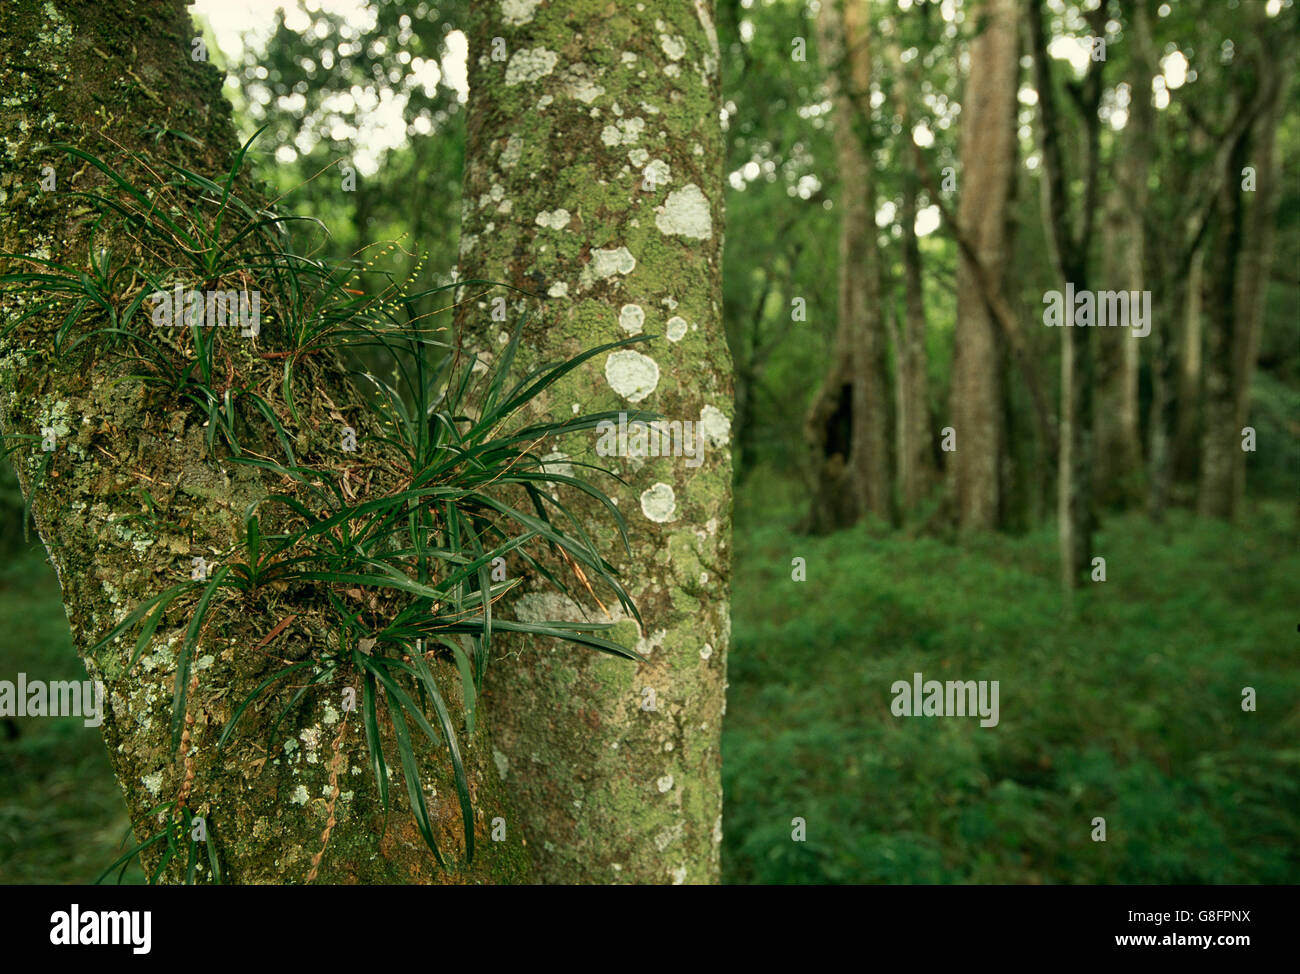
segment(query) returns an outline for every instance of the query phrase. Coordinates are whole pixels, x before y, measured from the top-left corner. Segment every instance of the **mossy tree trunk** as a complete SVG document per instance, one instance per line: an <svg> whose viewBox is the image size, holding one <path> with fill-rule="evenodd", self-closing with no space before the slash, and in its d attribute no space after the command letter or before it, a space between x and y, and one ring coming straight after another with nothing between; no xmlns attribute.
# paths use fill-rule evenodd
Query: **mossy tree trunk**
<svg viewBox="0 0 1300 974"><path fill-rule="evenodd" d="M720 307L720 252L723 230L717 39L708 0L637 4L592 0L507 4L475 2L470 23L468 137L460 275L503 282L543 297L474 288L459 309L459 322L489 356L526 312L521 351L530 361L555 360L638 332L656 336L652 342L598 356L537 405L559 418L584 409L649 409L696 430L703 439L702 463L686 457L601 456L595 433L537 445L562 464L594 463L617 471L627 483L607 482L630 526L630 558L611 529L594 537L618 568L645 620L641 629L598 591L611 616L574 580L574 595L590 619L616 622L615 636L648 658L637 665L564 646L520 645L518 661L489 673L489 704L497 715L498 764L517 805L540 879L561 882L712 882L718 880L721 821L719 730L723 709L729 619L732 381ZM586 528L609 523L595 503L561 487L560 498ZM559 600L526 594L501 610L543 616L567 610Z"/></svg>
<svg viewBox="0 0 1300 974"><path fill-rule="evenodd" d="M346 713L343 690L360 682L346 675L309 693L268 741L269 725L295 687L252 709L226 749L217 750L217 737L241 699L285 661L316 655L327 638L323 595L315 589L215 607L199 637L186 715L186 747L174 750L169 727L178 651L194 601L167 612L137 666L129 667L135 636L120 638L92 657L87 651L138 605L191 574L191 558L229 549L241 536L245 505L285 486L280 478L228 462L227 451L207 449L203 414L132 375L140 370L86 341L75 353L51 351L62 313L35 316L0 340L0 428L8 436L55 433L48 473L38 488L39 444L12 457L25 493L35 491L33 518L59 579L72 632L90 677L105 684L103 734L138 840L164 828L155 807L170 801L203 818L225 882L296 883L306 880L332 810L336 821L316 879L321 882L490 882L519 880L527 875L526 851L516 835L503 842L487 841L491 818L508 814L484 737L466 747L467 771L477 798L481 853L467 870L440 871L411 820L398 772L392 812L385 817L376 794L358 713ZM165 205L194 203L179 188L162 188L156 175L163 158L219 180L231 165L234 133L215 69L191 58L194 30L182 0L108 4L78 0L9 5L0 37L0 135L0 249L85 267L89 247L105 247L119 262L149 263L135 236L106 224L94 234L92 210L68 191L104 190L107 182L95 169L47 146L64 141L112 162ZM300 425L288 423L300 459L355 463L379 483L389 476L381 455L366 450L367 420L341 367L325 355L304 359ZM253 341L233 339L221 345L224 362L249 388L274 389L285 337L270 325ZM450 773L438 753L424 753L430 809L445 850L457 852L460 818ZM338 452L340 416L361 434L354 459ZM7 294L0 309L7 326L21 305L18 295ZM143 132L146 125L184 132L198 143ZM127 159L126 151L151 151L152 172ZM183 880L184 855L161 875L165 882ZM135 278L114 299L124 303L145 285ZM261 453L276 452L273 438L246 440ZM333 803L330 770L337 757L339 788ZM32 270L18 260L3 260L3 271ZM452 666L436 663L438 676L458 680ZM148 874L159 860L156 846L144 856ZM211 881L205 849L197 880ZM89 314L73 336L102 323ZM51 166L56 185L42 187Z"/></svg>

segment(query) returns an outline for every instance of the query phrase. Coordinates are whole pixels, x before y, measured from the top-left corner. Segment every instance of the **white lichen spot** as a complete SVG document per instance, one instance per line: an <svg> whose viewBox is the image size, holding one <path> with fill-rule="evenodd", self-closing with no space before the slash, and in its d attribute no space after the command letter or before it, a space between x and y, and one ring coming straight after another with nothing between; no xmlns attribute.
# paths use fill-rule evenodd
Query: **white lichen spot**
<svg viewBox="0 0 1300 974"><path fill-rule="evenodd" d="M145 787L154 797L158 797L161 789L163 776L161 771L148 775L142 776L141 780Z"/></svg>
<svg viewBox="0 0 1300 974"><path fill-rule="evenodd" d="M501 168L508 169L517 164L522 154L523 142L522 138L516 134L511 134L507 140L506 147L502 150L499 161Z"/></svg>
<svg viewBox="0 0 1300 974"><path fill-rule="evenodd" d="M668 774L657 779L656 784L657 788L660 793L666 793L672 789L674 783L674 779L672 775Z"/></svg>
<svg viewBox="0 0 1300 974"><path fill-rule="evenodd" d="M624 304L621 309L619 317L619 324L622 329L632 335L640 335L643 329L645 315L641 307L634 304Z"/></svg>
<svg viewBox="0 0 1300 974"><path fill-rule="evenodd" d="M496 765L500 778L505 779L509 769L509 761L507 756L496 748L493 748L493 759Z"/></svg>
<svg viewBox="0 0 1300 974"><path fill-rule="evenodd" d="M654 841L656 848L661 852L665 851L673 842L681 838L684 831L685 822L679 821L671 827L666 827L656 834Z"/></svg>
<svg viewBox="0 0 1300 974"><path fill-rule="evenodd" d="M591 251L591 261L589 266L597 278L607 278L616 273L628 274L636 267L636 260L625 246L612 249L599 249Z"/></svg>
<svg viewBox="0 0 1300 974"><path fill-rule="evenodd" d="M722 411L711 405L704 405L701 414L699 429L706 442L713 446L723 447L729 442L731 422Z"/></svg>
<svg viewBox="0 0 1300 974"><path fill-rule="evenodd" d="M644 175L646 181L654 186L667 185L671 180L671 170L669 164L660 159L654 159L645 166Z"/></svg>
<svg viewBox="0 0 1300 974"><path fill-rule="evenodd" d="M636 648L637 652L643 656L648 657L657 649L662 649L664 641L667 635L667 631L661 628L654 631L647 636L639 637Z"/></svg>
<svg viewBox="0 0 1300 974"><path fill-rule="evenodd" d="M640 168L646 164L649 160L649 151L638 147L629 151L628 156L629 162L635 167Z"/></svg>
<svg viewBox="0 0 1300 974"><path fill-rule="evenodd" d="M573 477L574 473L572 466L568 462L571 458L567 453L556 451L543 456L540 468L543 473L568 477Z"/></svg>
<svg viewBox="0 0 1300 974"><path fill-rule="evenodd" d="M669 77L675 78L680 76L681 68L679 64L673 63L665 66L664 70L664 74Z"/></svg>
<svg viewBox="0 0 1300 974"><path fill-rule="evenodd" d="M626 119L620 119L614 124L605 126L601 134L601 140L607 146L629 145L637 142L645 127L644 120L638 116Z"/></svg>
<svg viewBox="0 0 1300 974"><path fill-rule="evenodd" d="M319 728L311 727L301 731L299 735L305 746L305 754L307 762L311 764L317 763L318 759L317 753L319 748L321 732Z"/></svg>
<svg viewBox="0 0 1300 974"><path fill-rule="evenodd" d="M708 661L713 654L713 648L710 643L705 643L700 652L701 659Z"/></svg>
<svg viewBox="0 0 1300 974"><path fill-rule="evenodd" d="M610 387L621 396L631 402L639 402L652 393L657 386L659 378L659 366L653 359L637 351L624 349L610 353L605 362L605 374Z"/></svg>
<svg viewBox="0 0 1300 974"><path fill-rule="evenodd" d="M625 65L633 65L637 60L637 55L632 52L626 51L621 53L621 63Z"/></svg>
<svg viewBox="0 0 1300 974"><path fill-rule="evenodd" d="M668 320L666 330L666 336L670 341L675 342L680 341L685 335L687 331L687 323L685 319L680 316L673 316Z"/></svg>
<svg viewBox="0 0 1300 974"><path fill-rule="evenodd" d="M290 799L291 802L298 805L305 805L309 799L309 794L305 785L298 785L295 789Z"/></svg>
<svg viewBox="0 0 1300 974"><path fill-rule="evenodd" d="M554 100L554 96L547 94L541 97L538 101L536 107L538 111L544 110L552 104Z"/></svg>
<svg viewBox="0 0 1300 974"><path fill-rule="evenodd" d="M568 297L568 284L565 282L558 282L548 287L548 296L555 298Z"/></svg>
<svg viewBox="0 0 1300 974"><path fill-rule="evenodd" d="M650 520L657 523L665 523L675 519L675 492L670 485L661 482L655 484L640 495L640 503L643 514Z"/></svg>
<svg viewBox="0 0 1300 974"><path fill-rule="evenodd" d="M668 34L660 34L660 45L666 55L670 61L677 61L686 55L686 45L684 40L681 36Z"/></svg>
<svg viewBox="0 0 1300 974"><path fill-rule="evenodd" d="M508 62L505 74L505 84L509 86L534 81L551 73L558 60L558 54L540 47L532 49L522 49L515 52Z"/></svg>
<svg viewBox="0 0 1300 974"><path fill-rule="evenodd" d="M674 869L671 874L673 885L681 885L685 884L687 876L687 867L683 865Z"/></svg>
<svg viewBox="0 0 1300 974"><path fill-rule="evenodd" d="M501 0L500 4L502 19L508 26L520 26L531 21L540 0Z"/></svg>
<svg viewBox="0 0 1300 974"><path fill-rule="evenodd" d="M332 726L338 722L340 718L339 712L330 704L326 703L324 710L323 723L328 726Z"/></svg>
<svg viewBox="0 0 1300 974"><path fill-rule="evenodd" d="M585 104L590 104L597 98L605 93L605 88L596 81L587 65L580 63L576 63L565 72L564 85L564 91L571 97Z"/></svg>
<svg viewBox="0 0 1300 974"><path fill-rule="evenodd" d="M709 204L699 187L691 182L681 189L671 192L656 217L656 225L662 233L680 235L697 239L708 239L712 237L711 218Z"/></svg>
<svg viewBox="0 0 1300 974"><path fill-rule="evenodd" d="M553 211L540 211L535 218L535 222L538 226L547 227L556 230L561 230L567 227L572 216L567 209L559 208Z"/></svg>

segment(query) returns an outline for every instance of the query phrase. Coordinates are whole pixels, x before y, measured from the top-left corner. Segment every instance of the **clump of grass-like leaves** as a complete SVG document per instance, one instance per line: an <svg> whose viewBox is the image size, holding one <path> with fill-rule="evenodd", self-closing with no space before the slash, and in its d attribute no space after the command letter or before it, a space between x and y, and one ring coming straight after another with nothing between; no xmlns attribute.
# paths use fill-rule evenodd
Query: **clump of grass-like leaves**
<svg viewBox="0 0 1300 974"><path fill-rule="evenodd" d="M93 244L85 268L27 255L0 254L24 268L0 277L0 286L18 294L20 308L0 337L25 324L55 321L54 349L121 356L167 403L188 403L207 424L208 443L228 449L227 461L259 467L284 487L247 507L241 542L217 558L210 573L180 580L138 605L89 650L92 656L119 638L136 636L128 671L135 666L170 613L189 617L177 660L171 727L173 748L181 743L196 648L212 611L303 613L317 623L310 653L271 672L236 706L218 741L225 747L247 713L292 678L300 683L271 725L268 736L316 690L356 683L372 772L385 810L391 805L383 723L388 723L415 822L440 865L446 865L427 806L413 736L424 736L451 764L462 813L467 863L474 855L473 815L456 722L430 665L438 655L456 665L465 729L473 734L480 687L498 632L552 638L634 660L637 654L600 635L609 625L583 620L523 621L500 616L496 604L522 577L493 582L492 562L511 554L536 577L575 601L571 585L605 587L632 618L640 616L612 567L562 498L570 491L601 501L626 548L626 526L617 506L586 478L548 468L539 447L557 437L593 430L613 411L529 423L520 418L523 407L592 357L645 338L626 339L515 375L519 327L489 364L447 342L412 308L441 289L415 291L390 283L375 294L357 286L372 265L349 260L338 266L295 252L288 228L296 219L245 202L235 190L247 142L220 183L176 165L134 154L130 172L154 174L153 186L140 186L120 169L74 146L58 148L103 174L104 188L79 194L98 214L93 233L133 242L127 255ZM317 354L355 359L361 353L385 367L356 370L368 393L367 460L380 471L359 486L347 457L296 456L295 435L305 424L294 395L296 370ZM262 351L258 338L236 344L211 327L149 329L143 302L181 280L212 290L237 284L259 287L275 352ZM108 869L162 841L167 852L153 879L180 853L188 811L183 802L162 829ZM278 444L280 456L267 456L248 446L251 440ZM186 878L193 880L199 857L191 847ZM31 458L33 481L51 460ZM271 367L280 371L269 389L264 377ZM11 452L33 437L12 437Z"/></svg>

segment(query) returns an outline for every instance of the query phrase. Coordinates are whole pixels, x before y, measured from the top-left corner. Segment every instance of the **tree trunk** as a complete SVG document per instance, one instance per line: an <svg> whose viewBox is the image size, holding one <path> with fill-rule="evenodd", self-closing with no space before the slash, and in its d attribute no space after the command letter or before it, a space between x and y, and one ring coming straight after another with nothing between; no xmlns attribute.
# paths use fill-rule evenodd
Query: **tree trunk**
<svg viewBox="0 0 1300 974"><path fill-rule="evenodd" d="M105 684L103 734L138 840L161 831L169 813L150 811L166 801L204 818L212 851L228 883L298 883L307 879L334 818L317 876L321 882L492 882L525 877L528 858L516 834L503 843L487 841L488 821L507 812L485 732L464 744L467 774L477 795L479 853L472 868L442 872L422 841L400 793L386 816L377 798L360 721L342 702L348 676L308 692L264 749L271 720L296 688L288 686L252 708L224 751L215 743L236 705L285 658L305 660L331 635L311 623L329 603L313 593L277 607L267 600L215 605L198 640L185 714L186 747L176 752L169 727L178 651L190 617L180 606L165 614L136 667L129 666L136 640L122 636L92 657L87 651L138 605L190 574L192 556L227 550L241 537L245 505L284 488L280 477L229 462L225 449L207 450L203 414L132 375L140 367L105 353L93 340L52 355L49 347L63 315L47 312L0 338L0 428L8 435L30 435L48 425L56 437L48 474L37 489L40 447L13 455L23 490L34 497L34 520L58 576L74 639L90 676ZM191 205L180 188L159 188L160 157L220 180L231 165L232 129L217 70L189 58L194 30L181 0L121 5L58 0L9 8L0 40L0 83L9 95L0 111L3 163L0 167L0 249L84 267L91 246L108 248L115 261L150 262L134 237L107 220L93 232L88 207L67 191L105 191L107 182L96 169L41 145L64 141L116 163L138 184ZM325 355L304 364L303 424L287 424L299 457L322 457L336 449L340 413L365 437L371 431L342 367ZM425 752L431 814L445 850L456 849L460 822L449 766ZM241 347L222 345L251 387L279 389L280 364ZM288 347L280 328L268 326L257 340L256 352L276 353ZM196 143L143 132L145 124L187 133ZM161 875L167 882L184 879L184 854ZM152 170L126 157L123 150L152 152ZM44 165L54 168L56 191L40 188ZM453 665L436 663L438 679L459 680ZM337 795L329 772L337 757L344 779ZM159 861L159 846L144 853L147 875ZM4 321L16 311L14 295L4 294ZM203 853L196 881L213 880ZM4 271L31 270L23 261L7 260Z"/></svg>
<svg viewBox="0 0 1300 974"><path fill-rule="evenodd" d="M614 470L628 482L603 484L627 517L631 553L610 533L594 538L621 573L646 625L614 613L615 635L648 657L642 665L517 643L515 665L489 670L487 699L494 710L498 767L518 804L539 877L546 882L714 883L719 877L721 810L719 735L723 707L729 623L732 381L719 301L723 195L717 41L710 2L634 5L579 0L504 9L496 1L474 3L468 30L470 91L460 276L493 280L545 296L544 300L473 285L458 308L458 320L483 354L490 356L526 310L520 354L528 363L551 361L637 332L657 336L653 342L601 355L548 391L536 408L565 417L576 407L652 409L671 422L689 422L703 440L702 463L686 457L601 456L594 435L537 445L561 464L593 463ZM561 497L580 523L601 521L598 504L581 495ZM545 612L550 598L531 592L515 600L518 613ZM590 619L606 622L606 613L579 589L576 593ZM495 297L504 298L509 320L494 318Z"/></svg>
<svg viewBox="0 0 1300 974"><path fill-rule="evenodd" d="M1061 290L1073 283L1076 293L1090 289L1088 258L1098 201L1099 169L1099 121L1097 113L1102 91L1101 70L1092 63L1082 82L1070 90L1081 119L1082 160L1079 169L1085 188L1077 210L1071 208L1067 187L1068 177L1063 159L1061 120L1057 110L1043 18L1043 0L1030 0L1027 17L1039 108L1039 125L1043 162L1043 213L1053 264ZM1079 584L1089 563L1094 522L1091 487L1093 393L1095 365L1093 329L1073 327L1073 309L1067 307L1061 329L1061 402L1058 465L1058 529L1062 586L1068 594ZM1086 14L1095 36L1102 36L1106 14L1101 7Z"/></svg>
<svg viewBox="0 0 1300 974"><path fill-rule="evenodd" d="M1239 438L1249 419L1251 386L1259 350L1259 336L1267 300L1269 276L1273 258L1276 221L1281 192L1276 137L1290 83L1294 42L1293 36L1283 32L1284 46L1274 57L1260 58L1261 83L1265 90L1264 106L1255 124L1249 163L1256 170L1256 189L1243 227L1243 249L1239 259L1235 304L1238 331L1233 363L1234 425ZM1238 441L1238 450L1233 451L1232 511L1238 510L1244 495L1246 454ZM1261 34L1275 27L1256 11ZM1240 181L1242 174L1238 170L1229 176Z"/></svg>
<svg viewBox="0 0 1300 974"><path fill-rule="evenodd" d="M1007 259L1006 210L1015 164L1015 103L1018 72L1017 4L1012 0L985 0L975 20L985 25L970 47L970 73L962 106L960 206L958 220L993 288L1001 290ZM1000 368L1003 357L990 303L980 287L975 264L963 251L958 261L958 307L952 375L951 412L957 447L950 466L959 526L964 530L994 529L1002 520L999 468L1003 435Z"/></svg>
<svg viewBox="0 0 1300 974"><path fill-rule="evenodd" d="M1230 519L1234 516L1236 454L1242 451L1236 383L1244 322L1238 316L1236 290L1243 245L1243 212L1240 173L1249 156L1249 136L1243 135L1227 158L1228 169L1218 191L1215 233L1205 267L1210 280L1206 296L1205 341L1205 392L1198 508L1201 515Z"/></svg>
<svg viewBox="0 0 1300 974"><path fill-rule="evenodd" d="M1154 71L1145 4L1137 3L1133 11L1134 40L1128 72L1129 94L1129 121L1121 135L1121 150L1116 163L1115 183L1108 202L1109 241L1103 256L1107 287L1139 292L1148 288L1145 218L1148 207L1148 174L1153 153L1154 112L1149 92ZM1142 454L1138 394L1140 351L1145 339L1136 339L1129 328L1105 328L1095 337L1097 358L1095 487L1098 504L1126 507L1141 499Z"/></svg>
<svg viewBox="0 0 1300 974"><path fill-rule="evenodd" d="M1177 353L1176 408L1171 477L1179 481L1195 482L1199 465L1200 412L1202 394L1202 314L1201 293L1203 277L1204 251L1199 249L1192 258L1186 285L1186 312L1181 321Z"/></svg>
<svg viewBox="0 0 1300 974"><path fill-rule="evenodd" d="M925 341L926 328L921 257L915 226L917 211L917 180L913 171L904 172L903 203L901 210L904 310L899 338L896 344L896 411L898 483L900 503L904 511L913 513L925 498L936 477L927 390L927 357ZM903 138L910 138L910 123L905 116Z"/></svg>
<svg viewBox="0 0 1300 974"><path fill-rule="evenodd" d="M846 526L868 513L887 520L892 516L884 326L875 220L875 193L870 152L870 89L872 72L866 3L861 0L826 0L818 14L819 47L833 94L839 187L836 203L840 209L839 313L832 364L809 413L808 432L818 470L817 485L807 523L815 533Z"/></svg>

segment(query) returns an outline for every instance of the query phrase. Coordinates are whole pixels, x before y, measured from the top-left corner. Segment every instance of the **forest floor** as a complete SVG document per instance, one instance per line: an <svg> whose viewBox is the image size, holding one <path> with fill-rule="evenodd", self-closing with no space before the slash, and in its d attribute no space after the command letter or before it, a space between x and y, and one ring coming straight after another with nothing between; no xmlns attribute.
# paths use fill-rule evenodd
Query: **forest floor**
<svg viewBox="0 0 1300 974"><path fill-rule="evenodd" d="M1160 527L1137 515L1106 518L1093 550L1106 558L1106 578L1078 594L1072 622L1063 615L1052 526L1021 536L987 536L965 546L860 528L818 538L793 536L790 527L802 512L794 489L738 492L728 709L724 730L724 880L733 883L1300 883L1300 683L1297 582L1300 570L1295 506L1253 503L1236 526L1205 522L1175 510ZM890 686L918 672L927 680L998 680L998 726L981 728L979 717L895 717ZM794 557L805 558L807 581L792 581ZM1256 690L1256 712L1243 712L1244 687ZM1105 841L1093 841L1095 818L1105 818ZM800 817L806 841L792 840Z"/></svg>
<svg viewBox="0 0 1300 974"><path fill-rule="evenodd" d="M1079 593L1072 622L1061 613L1053 531L981 538L965 546L861 528L817 539L793 535L798 490L738 491L730 691L724 734L724 880L733 883L1300 883L1300 696L1296 584L1300 571L1294 507L1257 502L1232 529L1175 512L1158 528L1137 515L1107 519L1095 549L1106 558L1107 579ZM115 858L128 821L99 734L77 718L20 719L17 740L0 734L0 883L90 882ZM50 679L85 679L72 647L55 580L37 545L0 564L0 679L24 672ZM891 714L891 686L919 671L927 680L999 680L998 726L981 728L979 718L906 718ZM1257 711L1242 711L1242 688L1255 688ZM794 557L805 558L807 581L791 580ZM1106 841L1093 841L1096 818L1105 818ZM791 840L801 818L806 841ZM133 865L125 881L143 880Z"/></svg>

